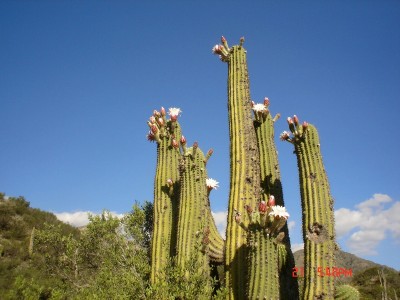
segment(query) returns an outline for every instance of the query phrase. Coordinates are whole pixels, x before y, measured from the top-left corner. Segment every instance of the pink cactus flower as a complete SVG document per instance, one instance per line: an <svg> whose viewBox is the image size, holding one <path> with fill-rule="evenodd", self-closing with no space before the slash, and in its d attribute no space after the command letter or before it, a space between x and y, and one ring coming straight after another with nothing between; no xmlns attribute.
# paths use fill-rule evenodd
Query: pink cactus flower
<svg viewBox="0 0 400 300"><path fill-rule="evenodd" d="M181 144L184 145L185 145L187 141L186 142L186 138L182 135L180 141Z"/></svg>

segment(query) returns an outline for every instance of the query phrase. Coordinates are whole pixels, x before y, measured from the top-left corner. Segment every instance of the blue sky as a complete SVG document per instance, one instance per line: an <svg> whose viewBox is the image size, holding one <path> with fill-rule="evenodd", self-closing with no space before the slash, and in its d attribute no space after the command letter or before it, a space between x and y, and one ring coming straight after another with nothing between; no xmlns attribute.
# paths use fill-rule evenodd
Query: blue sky
<svg viewBox="0 0 400 300"><path fill-rule="evenodd" d="M205 1L191 4L181 1L144 3L140 1L0 1L0 109L1 115L0 190L10 196L22 195L35 207L63 214L72 222L89 211L96 212L106 209L119 213L128 212L135 201L152 200L156 153L156 146L146 141L147 126L146 121L155 108L180 107L183 111L180 121L189 144L197 141L203 150L214 148L214 154L208 165L209 176L220 181L220 188L212 193L212 208L221 227L225 220L229 182L229 148L227 102L227 66L210 52L223 34L233 46L243 35L248 55L251 95L254 102L261 102L265 96L270 97L272 114L279 112L285 117L297 114L300 118L316 125L320 134L322 152L335 203L337 230L341 247L362 257L400 269L400 260L397 254L400 243L400 168L398 126L400 114L400 1L306 1L255 1L250 5L240 1ZM286 205L291 215L290 221L292 244L302 244L300 205L296 160L290 144L277 140ZM287 126L283 117L276 125L276 138Z"/></svg>

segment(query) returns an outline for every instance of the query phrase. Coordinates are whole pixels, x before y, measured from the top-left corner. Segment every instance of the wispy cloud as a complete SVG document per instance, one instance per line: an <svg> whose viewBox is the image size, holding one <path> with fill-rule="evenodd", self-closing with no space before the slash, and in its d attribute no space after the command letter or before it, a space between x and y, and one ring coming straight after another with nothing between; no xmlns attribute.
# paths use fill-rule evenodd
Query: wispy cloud
<svg viewBox="0 0 400 300"><path fill-rule="evenodd" d="M366 200L355 206L354 210L342 208L335 211L335 217L336 231L338 239L342 238L345 242L351 252L358 255L377 255L376 249L380 242L389 236L400 242L400 201L395 201L389 196L385 194L374 194L370 199Z"/></svg>
<svg viewBox="0 0 400 300"><path fill-rule="evenodd" d="M88 219L89 214L92 215L100 215L100 213L97 213L89 211L78 211L76 212L68 212L54 213L59 220L69 224L76 227L84 226L88 224L89 222L89 217ZM114 216L116 216L119 218L123 217L123 214L120 214L113 212L110 213Z"/></svg>
<svg viewBox="0 0 400 300"><path fill-rule="evenodd" d="M213 217L218 230L222 237L225 238L226 233L227 217L227 211L221 211L219 212L212 212Z"/></svg>

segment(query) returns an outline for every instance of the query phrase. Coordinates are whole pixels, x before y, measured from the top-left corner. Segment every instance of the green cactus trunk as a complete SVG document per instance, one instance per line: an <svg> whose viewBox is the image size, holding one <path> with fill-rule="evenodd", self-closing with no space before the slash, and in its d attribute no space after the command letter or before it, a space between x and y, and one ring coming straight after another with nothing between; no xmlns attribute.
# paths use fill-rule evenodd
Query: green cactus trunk
<svg viewBox="0 0 400 300"><path fill-rule="evenodd" d="M305 264L303 299L334 299L334 276L327 274L332 268L336 267L334 255L335 245L335 238L333 200L331 196L328 180L324 167L321 154L318 133L314 126L308 125L306 132L298 139L294 142L299 171L303 221L304 256Z"/></svg>
<svg viewBox="0 0 400 300"><path fill-rule="evenodd" d="M254 224L254 225L249 226L248 239L248 246L249 248L248 252L249 276L247 291L247 299L280 299L280 286L278 274L278 257L277 244L274 242L275 238L266 236L263 230Z"/></svg>
<svg viewBox="0 0 400 300"><path fill-rule="evenodd" d="M229 298L234 299L244 299L245 295L247 273L246 258L246 235L234 220L235 210L243 214L245 212L244 205L254 206L258 203L260 195L260 178L259 155L252 119L248 74L245 49L241 46L235 46L230 49L228 64L228 99L229 119L230 141L230 188L228 212L228 218L226 234L226 250L225 255L226 285L229 291Z"/></svg>
<svg viewBox="0 0 400 300"><path fill-rule="evenodd" d="M167 265L169 259L175 255L176 240L178 213L179 189L179 160L181 156L179 149L172 147L172 137L174 137L178 142L181 136L181 131L178 122L174 122L174 126L172 126L173 121L168 121L167 126L169 133L160 137L157 148L157 165L154 188L154 201L153 226L151 268L151 282L155 283L163 280L157 276L165 265ZM173 187L168 187L167 182L168 178L173 181Z"/></svg>
<svg viewBox="0 0 400 300"><path fill-rule="evenodd" d="M267 202L270 195L274 195L276 200L276 205L284 206L284 202L278 158L276 147L274 140L274 121L280 116L278 115L273 119L269 113L268 115L255 122L256 135L260 154L261 178L261 185L263 192L261 196L262 200ZM282 266L279 279L280 277L281 298L284 299L293 300L298 299L299 295L298 290L298 284L297 279L292 276L292 271L295 266L294 258L292 253L288 229L286 224L283 229L285 236L283 243L280 247L280 251ZM276 270L274 274L278 274Z"/></svg>
<svg viewBox="0 0 400 300"><path fill-rule="evenodd" d="M199 256L203 261L204 270L209 270L208 263L209 246L212 239L214 244L213 254L217 259L222 260L222 251L223 243L222 238L218 235L219 239L214 236L210 236L212 227L216 230L214 221L210 218L211 212L208 197L208 193L206 185L207 173L205 166L205 157L202 151L198 148L193 147L188 149L181 159L180 166L181 182L178 227L177 250L177 262L180 267L185 268L185 263L190 257L193 251L201 251L204 255ZM219 249L214 247L222 241Z"/></svg>

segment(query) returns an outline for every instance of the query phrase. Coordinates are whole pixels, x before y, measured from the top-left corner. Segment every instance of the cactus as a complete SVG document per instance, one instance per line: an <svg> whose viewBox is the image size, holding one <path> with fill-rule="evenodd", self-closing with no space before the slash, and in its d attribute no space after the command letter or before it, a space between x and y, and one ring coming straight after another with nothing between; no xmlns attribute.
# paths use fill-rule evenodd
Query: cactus
<svg viewBox="0 0 400 300"><path fill-rule="evenodd" d="M258 104L252 103L255 118L254 123L260 156L261 178L261 185L263 192L260 199L267 202L270 195L274 195L276 199L276 205L284 206L283 194L277 152L274 140L274 123L279 119L280 115L278 113L273 119L270 113L269 108L270 102L267 97L262 104ZM292 277L292 272L294 265L294 258L291 249L290 241L287 224L283 227L284 239L279 246L279 252L281 267L280 277L281 298L293 300L298 298L298 284L296 278Z"/></svg>
<svg viewBox="0 0 400 300"><path fill-rule="evenodd" d="M170 120L167 121L165 109L161 107L161 112L155 111L148 121L150 131L147 136L148 140L157 142L157 167L154 188L154 198L152 252L151 280L153 284L162 279L160 276L162 268L166 266L168 261L178 253L177 262L184 268L184 263L197 245L193 233L202 226L206 232L208 244L204 249L210 260L215 263L221 263L223 259L224 241L219 234L212 217L205 180L207 174L205 165L212 152L208 152L206 158L196 144L193 148L186 149L186 139L181 133L181 129L177 119L181 111L177 108L169 108ZM208 258L204 257L204 262L208 262ZM181 154L180 145L182 149L183 155Z"/></svg>
<svg viewBox="0 0 400 300"><path fill-rule="evenodd" d="M275 204L275 198L271 195L268 202L261 201L258 206L258 210L254 210L251 206L246 206L247 214L249 221L248 225L241 221L242 217L240 213L236 212L235 220L247 233L247 244L249 249L247 262L249 267L246 298L249 299L281 299L280 282L279 275L281 268L285 266L286 252L278 251L278 247L282 250L282 242L284 238L284 232L280 232L286 221L289 216L284 207Z"/></svg>
<svg viewBox="0 0 400 300"><path fill-rule="evenodd" d="M150 132L147 136L148 140L157 142L157 164L154 188L153 234L152 240L151 273L151 282L154 283L158 281L158 275L162 267L166 265L171 257L175 255L176 237L176 222L178 218L179 182L179 164L180 154L178 141L181 139L181 132L177 117L180 112L180 109L170 109L170 115L171 119L167 121L165 109L161 107L161 112L155 111L148 122L150 128Z"/></svg>
<svg viewBox="0 0 400 300"><path fill-rule="evenodd" d="M325 270L329 270L335 266L334 250L336 246L335 241L333 206L333 199L331 196L328 180L322 160L318 133L315 127L305 122L300 126L297 116L287 119L291 133L285 132L281 133L281 139L293 143L298 164L300 184L301 198L303 221L303 230L305 265L303 299L334 299L334 276L325 276Z"/></svg>
<svg viewBox="0 0 400 300"><path fill-rule="evenodd" d="M230 144L230 188L228 212L228 220L226 234L225 261L225 279L226 285L229 291L229 298L242 299L244 298L246 287L246 235L240 230L240 226L234 220L235 210L242 214L245 212L244 205L254 206L259 202L260 196L260 176L259 155L254 128L252 120L251 105L248 74L246 58L246 50L242 47L244 40L242 37L239 45L229 48L226 38L222 37L222 45L217 45L213 48L213 52L218 55L222 61L228 63L228 101Z"/></svg>
<svg viewBox="0 0 400 300"><path fill-rule="evenodd" d="M30 257L32 257L34 249L34 245L35 231L35 227L33 227L31 231L29 242L28 250L29 256Z"/></svg>
<svg viewBox="0 0 400 300"><path fill-rule="evenodd" d="M337 286L335 293L335 300L358 300L360 299L360 295L359 291L355 288L349 285L342 285L338 287Z"/></svg>
<svg viewBox="0 0 400 300"><path fill-rule="evenodd" d="M208 269L208 253L213 261L222 261L223 257L223 239L219 236L215 236L216 229L215 224L211 217L211 212L208 197L210 190L218 187L218 183L215 181L207 187L206 185L207 179L207 171L205 167L206 158L198 145L196 141L192 147L188 148L184 147L184 152L180 162L181 183L178 227L177 250L177 264L184 269L184 264L190 257L191 252L196 248L205 254L199 259L202 259L204 268ZM209 250L211 242L213 240L211 254ZM211 227L214 231L211 235Z"/></svg>

